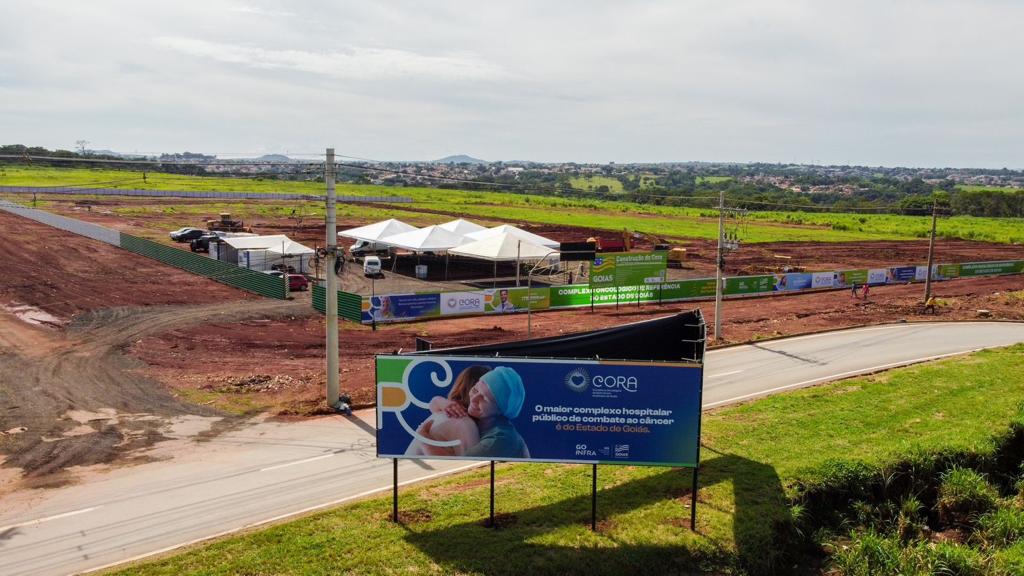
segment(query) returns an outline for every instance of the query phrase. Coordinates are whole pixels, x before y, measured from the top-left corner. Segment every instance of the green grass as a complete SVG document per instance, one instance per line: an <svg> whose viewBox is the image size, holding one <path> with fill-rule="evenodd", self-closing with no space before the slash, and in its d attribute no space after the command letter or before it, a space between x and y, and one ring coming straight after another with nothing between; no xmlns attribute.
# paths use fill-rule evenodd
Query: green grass
<svg viewBox="0 0 1024 576"><path fill-rule="evenodd" d="M623 185L618 179L602 176L585 176L583 177L574 177L570 179L570 185L574 188L579 190L594 191L600 186L607 186L610 193L619 193L623 192Z"/></svg>
<svg viewBox="0 0 1024 576"><path fill-rule="evenodd" d="M437 223L459 216L594 228L618 232L626 229L651 233L668 238L717 238L717 213L707 209L644 205L620 201L572 198L493 192L461 191L414 187L403 188L346 184L337 186L339 194L368 195L401 195L414 199L413 204L384 207L347 207L348 216L370 220L393 217L415 220L421 223ZM925 239L929 233L930 218L922 216L832 214L793 212L752 212L738 224L737 231L742 242L753 243L788 241L836 242ZM162 189L284 192L319 194L323 192L323 183L150 174L144 184L139 172L93 169L24 168L7 166L0 171L0 185L27 185L46 186L97 183L137 178L108 187ZM939 237L972 239L981 241L1024 244L1024 219L975 218L959 216L940 220L938 226ZM305 203L309 215L323 215L323 207L315 203ZM293 209L297 204L267 203L270 210ZM254 206L253 202L239 202L238 207ZM188 202L182 201L181 208L187 211ZM130 210L146 211L145 205ZM167 205L152 208L165 211Z"/></svg>
<svg viewBox="0 0 1024 576"><path fill-rule="evenodd" d="M994 450L992 438L1021 417L1020 374L1024 373L1024 344L771 397L706 414L704 422L698 533L687 530L689 472L672 469L604 466L599 469L599 532L589 531L589 467L551 464L501 465L498 470L496 505L503 518L500 530L482 528L487 509L486 471L479 471L403 490L400 505L407 518L402 526L389 523L390 498L374 498L253 533L223 539L168 558L122 570L119 574L309 574L368 573L564 574L669 573L696 571L761 573L767 571L779 550L777 527L791 524L796 511L787 506L799 486L820 476L820 470L837 457L875 467L902 460L908 453L970 451L983 454ZM1011 566L1020 559L1009 552L999 561ZM947 550L943 557L959 554L960 550Z"/></svg>

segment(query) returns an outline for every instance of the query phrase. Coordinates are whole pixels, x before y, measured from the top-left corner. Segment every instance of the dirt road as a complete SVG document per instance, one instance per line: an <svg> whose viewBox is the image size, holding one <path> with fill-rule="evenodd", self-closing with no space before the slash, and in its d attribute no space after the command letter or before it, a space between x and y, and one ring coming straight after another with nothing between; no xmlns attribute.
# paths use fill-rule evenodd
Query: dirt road
<svg viewBox="0 0 1024 576"><path fill-rule="evenodd" d="M140 362L124 355L123 349L147 335L208 321L237 321L255 317L289 319L309 314L308 302L261 300L200 305L109 309L83 314L63 331L30 325L4 312L0 317L0 431L13 431L0 437L0 452L7 455L4 466L22 468L28 478L47 476L47 483L66 481L66 475L54 474L72 466L104 463L160 440L169 418L181 414L216 415L215 410L181 401L158 382L139 373Z"/></svg>

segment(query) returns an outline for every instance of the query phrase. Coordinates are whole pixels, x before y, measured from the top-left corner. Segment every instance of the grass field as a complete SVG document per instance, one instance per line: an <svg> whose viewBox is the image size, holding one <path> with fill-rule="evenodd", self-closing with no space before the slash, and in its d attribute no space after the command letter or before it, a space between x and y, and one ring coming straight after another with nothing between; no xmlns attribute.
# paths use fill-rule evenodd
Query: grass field
<svg viewBox="0 0 1024 576"><path fill-rule="evenodd" d="M708 413L704 419L698 532L688 530L688 472L684 470L605 466L599 469L599 531L589 531L589 466L542 464L499 465L497 483L498 531L485 528L488 492L484 470L403 490L399 503L405 519L402 525L389 523L390 499L382 496L253 533L227 538L171 557L117 572L124 575L189 574L328 574L342 573L587 574L710 572L719 573L765 573L772 569L784 547L778 535L799 521L790 503L799 490L820 480L825 471L837 469L837 460L882 469L911 455L969 453L982 457L995 449L993 439L1013 423L1024 424L1020 393L1020 374L1024 373L1024 344L794 392ZM775 567L776 573L793 573L793 566Z"/></svg>
<svg viewBox="0 0 1024 576"><path fill-rule="evenodd" d="M603 176L587 176L585 177L574 177L570 179L570 184L573 188L581 190L592 191L603 185L608 187L610 193L621 193L623 190L623 184L617 179Z"/></svg>
<svg viewBox="0 0 1024 576"><path fill-rule="evenodd" d="M346 206L349 215L370 220L387 217L405 217L428 223L441 222L455 215L548 224L580 226L618 231L625 229L647 232L669 238L715 238L717 234L717 215L713 210L690 208L644 205L610 200L583 199L494 192L462 191L411 187L401 188L366 185L339 185L338 193L362 195L401 195L414 199L413 204L384 207ZM741 241L751 243L786 241L812 241L905 240L926 238L931 219L923 216L824 214L802 212L752 212L737 225ZM0 185L50 186L95 184L110 187L157 189L288 192L318 194L323 192L323 183L233 178L199 177L148 173L146 182L142 182L141 173L103 170L6 167L0 173ZM941 237L1024 244L1024 219L976 218L959 216L940 220L937 231ZM310 215L323 214L323 206L308 203L305 207ZM241 215L252 209L250 203L237 203L238 209L228 208ZM446 214L433 214L426 211L442 211ZM181 209L189 210L183 199Z"/></svg>

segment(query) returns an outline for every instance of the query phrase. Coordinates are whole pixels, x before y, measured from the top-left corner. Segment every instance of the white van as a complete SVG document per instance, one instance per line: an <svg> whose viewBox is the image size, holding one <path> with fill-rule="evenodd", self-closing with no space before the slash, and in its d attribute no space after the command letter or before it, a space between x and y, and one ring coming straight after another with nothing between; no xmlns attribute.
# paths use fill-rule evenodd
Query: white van
<svg viewBox="0 0 1024 576"><path fill-rule="evenodd" d="M365 256L363 264L364 276L369 277L379 277L382 273L382 266L380 258L377 256Z"/></svg>

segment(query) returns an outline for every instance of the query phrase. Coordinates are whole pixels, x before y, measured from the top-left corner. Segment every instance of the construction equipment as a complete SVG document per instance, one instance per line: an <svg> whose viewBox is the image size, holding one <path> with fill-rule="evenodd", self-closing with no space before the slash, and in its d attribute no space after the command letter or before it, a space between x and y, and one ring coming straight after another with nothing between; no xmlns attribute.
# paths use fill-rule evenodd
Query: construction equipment
<svg viewBox="0 0 1024 576"><path fill-rule="evenodd" d="M235 232L252 232L251 228L244 227L244 221L238 220L233 220L230 213L219 213L219 220L206 220L207 228L212 231Z"/></svg>
<svg viewBox="0 0 1024 576"><path fill-rule="evenodd" d="M667 267L673 267L684 268L687 252L686 248L675 247L668 250L667 261Z"/></svg>

